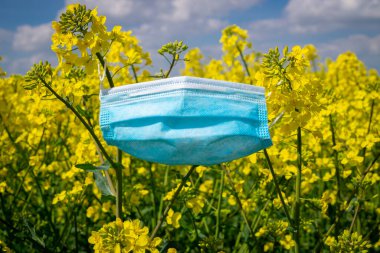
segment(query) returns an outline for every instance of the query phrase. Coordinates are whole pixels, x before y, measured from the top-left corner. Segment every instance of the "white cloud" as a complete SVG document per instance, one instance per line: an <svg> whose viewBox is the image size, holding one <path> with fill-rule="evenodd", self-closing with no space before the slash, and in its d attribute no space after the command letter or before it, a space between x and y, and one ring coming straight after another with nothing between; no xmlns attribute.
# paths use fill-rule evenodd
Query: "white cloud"
<svg viewBox="0 0 380 253"><path fill-rule="evenodd" d="M234 10L244 9L248 7L252 6L260 2L256 0L221 0L215 1L193 0L176 0L171 2L171 6L167 10L167 12L161 14L162 18L171 21L191 21L197 18L207 18L211 16L220 17Z"/></svg>
<svg viewBox="0 0 380 253"><path fill-rule="evenodd" d="M289 33L290 28L289 27L289 22L285 19L263 19L265 20L260 20L250 24L249 31L250 29L250 35L253 36L253 39L258 41L267 40L275 38L279 38L279 35L281 35Z"/></svg>
<svg viewBox="0 0 380 253"><path fill-rule="evenodd" d="M379 70L380 62L380 34L373 36L369 36L358 34L356 35L351 35L347 37L338 39L317 45L322 59L328 57L334 59L340 54L344 52L350 51L355 53L361 61L363 61L367 67L372 68Z"/></svg>
<svg viewBox="0 0 380 253"><path fill-rule="evenodd" d="M260 20L252 24L253 29L258 31L265 38L279 35L277 34L318 34L326 32L330 32L347 29L351 30L358 29L369 31L379 31L380 23L380 0L294 0L290 0L284 10L283 16L273 19L268 19Z"/></svg>
<svg viewBox="0 0 380 253"><path fill-rule="evenodd" d="M107 16L107 24L111 29L113 25L121 25L126 30L132 30L134 35L138 37L145 50L151 52L156 67L164 67L165 61L160 65L160 59L155 52L163 44L176 39L183 40L192 47L200 47L206 55L220 55L218 40L221 29L230 23L229 16L252 7L265 0L159 0L109 0L105 1L93 0L65 0L66 4L79 2L86 5L90 8L98 7L99 14ZM348 50L357 51L359 55L367 58L372 65L379 64L379 36L372 37L363 35L357 35L328 42L328 35L324 32L338 32L342 29L358 34L372 31L367 34L379 34L380 20L380 0L289 0L287 6L283 11L282 15L268 19L260 20L242 28L248 28L256 50L267 52L269 47L315 42L316 38L326 43L316 43L322 55L335 55L339 52ZM5 58L10 67L19 73L36 61L38 57L52 57L54 62L54 54L50 52L50 39L52 32L49 23L37 26L26 25L18 27L16 31L11 32L0 29L0 52ZM10 59L10 54L16 54L15 59ZM13 72L8 69L9 73Z"/></svg>
<svg viewBox="0 0 380 253"><path fill-rule="evenodd" d="M9 73L13 73L11 74L17 73L22 74L27 72L33 65L33 64L37 63L41 61L48 61L53 65L55 65L57 60L56 59L55 55L49 50L45 50L44 52L38 52L28 53L22 57L18 57L10 59L7 63L6 70Z"/></svg>
<svg viewBox="0 0 380 253"><path fill-rule="evenodd" d="M228 25L227 17L230 13L252 7L263 0L211 0L207 1L201 0L122 0L97 1L99 0L65 0L65 4L78 3L84 4L91 9L97 7L99 15L105 15L107 18L107 25L109 29L114 25L120 25L126 30L132 30L134 35L138 38L144 49L150 53L155 66L155 71L161 67L164 68L166 63L156 52L162 45L170 41L177 40L181 40L193 47L199 47L208 46L209 42L210 34L220 33L220 30ZM217 39L211 43L218 44Z"/></svg>
<svg viewBox="0 0 380 253"><path fill-rule="evenodd" d="M328 42L329 43L324 43L320 45L319 50L322 56L334 57L343 52L350 51L357 53L366 58L370 57L375 59L379 59L380 55L380 33L376 36L372 37L364 35L356 34L358 35L352 35L345 38L342 38Z"/></svg>
<svg viewBox="0 0 380 253"><path fill-rule="evenodd" d="M183 40L189 39L201 35L206 35L211 32L215 32L226 26L229 23L225 20L225 16L232 12L254 6L262 0L215 0L211 1L197 0L163 0L159 1L151 0L141 0L137 1L129 0L114 0L108 1L86 0L79 0L80 3L86 4L88 8L95 8L97 5L99 14L107 16L107 25L121 25L127 30L131 29L138 38L142 41L143 45L149 49L157 49L164 43L174 39ZM66 4L79 2L74 0L66 0Z"/></svg>
<svg viewBox="0 0 380 253"><path fill-rule="evenodd" d="M53 32L52 28L50 23L37 26L23 25L18 27L13 40L12 46L14 50L21 51L34 51L45 48L49 45L50 39Z"/></svg>
<svg viewBox="0 0 380 253"><path fill-rule="evenodd" d="M107 16L108 17L125 17L133 14L135 10L135 6L141 1L125 0L110 0L106 1L88 0L78 0L80 1L72 0L65 0L65 6L74 3L78 3L86 5L88 9L93 9L98 6L98 10L101 10L102 14ZM67 8L66 7L63 9L65 10Z"/></svg>
<svg viewBox="0 0 380 253"><path fill-rule="evenodd" d="M199 17L208 18L211 16L216 17L220 17L234 10L244 9L255 5L262 0L219 0L215 1L193 0L163 0L159 1L151 0L141 0L137 1L131 0L110 0L106 1L90 0L65 0L66 4L77 3L85 4L89 8L93 8L98 7L99 12L111 19L122 19L126 24L131 21L134 22L137 20L144 20L144 23L150 23L160 19L163 22L170 22L172 23L186 21L193 21Z"/></svg>
<svg viewBox="0 0 380 253"><path fill-rule="evenodd" d="M354 28L352 27L367 29L379 29L380 21L380 0L317 0L290 0L285 9L285 18L293 32L304 33L314 33L327 31L331 31L344 28Z"/></svg>
<svg viewBox="0 0 380 253"><path fill-rule="evenodd" d="M4 42L4 44L12 40L13 38L13 33L10 31L0 28L0 48L1 50Z"/></svg>
<svg viewBox="0 0 380 253"><path fill-rule="evenodd" d="M289 3L285 9L285 11L291 19L304 21L311 20L342 21L362 19L380 19L380 1L376 0L321 0L317 1L313 0L290 0Z"/></svg>

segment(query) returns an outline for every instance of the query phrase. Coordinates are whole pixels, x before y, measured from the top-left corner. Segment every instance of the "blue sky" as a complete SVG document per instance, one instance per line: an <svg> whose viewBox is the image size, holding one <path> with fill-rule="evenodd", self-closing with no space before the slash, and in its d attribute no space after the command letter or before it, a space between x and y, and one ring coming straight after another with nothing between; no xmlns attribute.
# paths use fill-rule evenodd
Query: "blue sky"
<svg viewBox="0 0 380 253"><path fill-rule="evenodd" d="M0 64L8 73L25 73L33 63L43 60L48 60L54 64L56 60L55 55L50 51L51 21L56 20L67 4L78 2L86 5L90 8L97 6L100 14L107 16L107 24L110 29L114 25L122 25L125 30L131 30L140 40L145 50L150 51L156 68L164 67L165 62L160 60L156 52L161 45L172 40L183 40L191 47L199 47L207 57L218 57L221 53L219 42L221 29L231 24L236 24L248 30L255 50L265 52L270 48L274 46L315 44L323 61L325 57L335 58L339 54L349 50L355 52L365 63L368 67L380 70L380 0L106 0L82 0L78 1L68 0L2 0L0 10L0 55L4 59Z"/></svg>

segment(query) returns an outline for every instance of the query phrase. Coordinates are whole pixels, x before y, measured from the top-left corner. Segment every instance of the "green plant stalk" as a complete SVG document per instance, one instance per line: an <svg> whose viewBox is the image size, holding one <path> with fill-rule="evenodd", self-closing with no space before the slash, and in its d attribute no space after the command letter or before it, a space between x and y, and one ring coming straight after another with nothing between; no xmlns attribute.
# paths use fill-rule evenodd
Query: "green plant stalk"
<svg viewBox="0 0 380 253"><path fill-rule="evenodd" d="M150 182L151 192L151 199L153 207L153 215L151 216L152 222L152 226L155 227L156 225L157 208L156 205L156 193L155 195L156 190L155 186L154 177L152 169L152 165L150 166L149 167Z"/></svg>
<svg viewBox="0 0 380 253"><path fill-rule="evenodd" d="M9 231L13 231L12 236L14 236L17 241L17 245L19 246L26 240L27 240L32 244L35 249L39 249L41 253L42 252L46 252L49 253L56 252L56 249L53 250L43 246L35 240L29 237L22 236L22 238L17 237L17 234L21 234L21 232L24 232L20 230L16 227L14 227L11 220L3 220L1 217L0 219L0 223L4 224L8 229Z"/></svg>
<svg viewBox="0 0 380 253"><path fill-rule="evenodd" d="M40 80L44 85L54 96L68 107L75 115L81 122L85 127L92 137L97 145L98 145L100 150L106 159L110 164L116 171L116 173L117 177L121 177L121 178L117 178L118 184L117 188L121 190L122 188L121 189L122 184L120 182L122 181L122 175L121 171L123 167L120 163L115 163L108 153L107 153L105 149L91 127L88 124L85 120L76 110L71 104L58 94L57 93L46 81L40 77ZM117 207L116 216L115 217L120 218L121 211L121 207L122 199L119 199L118 196L122 196L122 192L121 191L117 193Z"/></svg>
<svg viewBox="0 0 380 253"><path fill-rule="evenodd" d="M238 251L241 237L244 229L244 223L241 223L239 232L236 238L234 248L233 253L236 253Z"/></svg>
<svg viewBox="0 0 380 253"><path fill-rule="evenodd" d="M245 212L243 208L242 203L238 195L234 186L230 172L228 168L222 164L221 165L222 169L225 170L228 180L229 183L233 194L236 199L237 202L242 216L244 221L245 222L252 237L255 239L253 232Z"/></svg>
<svg viewBox="0 0 380 253"><path fill-rule="evenodd" d="M110 163L112 167L116 170L117 191L116 198L116 217L121 219L122 215L122 202L123 204L122 195L122 183L123 179L122 168L123 170L122 161L122 151L119 149L117 149L117 165L119 166L113 166L109 159L106 158ZM97 51L96 55L99 61L103 67L105 72L106 72L106 76L110 86L112 89L114 86L112 76L108 68L105 64L105 62L102 55L98 52Z"/></svg>
<svg viewBox="0 0 380 253"><path fill-rule="evenodd" d="M337 223L339 223L340 219L347 210L347 208L350 204L352 200L353 200L359 189L359 187L354 188L354 189L346 202L346 208L340 211L339 215L335 218L334 222L322 238L322 240L319 240L319 241L314 248L314 252L320 252L320 249L324 241L331 233L335 228ZM373 166L377 161L380 157L380 153L378 153L375 157L371 163L366 169L362 175L362 176L358 185L361 185L366 176L370 171Z"/></svg>
<svg viewBox="0 0 380 253"><path fill-rule="evenodd" d="M217 208L216 217L216 224L215 239L217 239L219 238L220 220L221 206L222 198L224 187L224 170L222 170L221 173L221 183L219 192Z"/></svg>
<svg viewBox="0 0 380 253"><path fill-rule="evenodd" d="M207 224L207 220L206 222L205 218L202 218L202 223L204 226L206 233L209 234L210 232L210 230Z"/></svg>
<svg viewBox="0 0 380 253"><path fill-rule="evenodd" d="M153 240L161 226L170 209L171 208L186 182L197 166L198 165L192 165L190 169L187 174L183 177L181 183L175 192L172 198L169 203L166 207L156 226L153 231L150 237L151 240Z"/></svg>
<svg viewBox="0 0 380 253"><path fill-rule="evenodd" d="M369 239L370 235L376 231L378 231L378 226L380 225L380 221L377 222L377 223L373 225L371 230L364 236L363 237L362 241L361 242L365 241Z"/></svg>
<svg viewBox="0 0 380 253"><path fill-rule="evenodd" d="M122 218L122 184L123 182L122 167L117 167L116 169L115 167L116 173L117 186L116 205L116 217L121 218ZM122 151L119 149L117 149L117 164L122 164Z"/></svg>
<svg viewBox="0 0 380 253"><path fill-rule="evenodd" d="M301 127L297 127L297 153L298 159L296 181L296 197L294 205L293 215L294 223L294 232L295 248L295 252L298 253L300 252L300 210L301 204L300 200L301 196L302 164L302 142Z"/></svg>
<svg viewBox="0 0 380 253"><path fill-rule="evenodd" d="M139 81L137 75L136 70L133 64L131 64L131 67L134 79L135 79L135 83L138 83Z"/></svg>
<svg viewBox="0 0 380 253"><path fill-rule="evenodd" d="M102 55L98 52L97 51L96 55L103 68L105 68L106 76L108 81L111 88L115 87L114 86L113 80L110 72L107 66L105 66L105 62Z"/></svg>
<svg viewBox="0 0 380 253"><path fill-rule="evenodd" d="M355 211L354 216L349 229L350 234L352 233L354 225L355 225L355 221L357 220L359 209L360 211L360 204L358 204L355 209Z"/></svg>
<svg viewBox="0 0 380 253"><path fill-rule="evenodd" d="M117 194L115 189L111 178L108 171L106 170L104 171L106 178L106 179L109 185L111 192L115 195ZM94 140L96 148L96 149L101 163L104 164L104 160L101 152L99 147Z"/></svg>
<svg viewBox="0 0 380 253"><path fill-rule="evenodd" d="M168 78L174 66L176 61L175 57L176 55L171 56L173 57L171 62L170 65L169 69L164 78Z"/></svg>
<svg viewBox="0 0 380 253"><path fill-rule="evenodd" d="M293 220L292 220L288 210L287 205L286 205L279 186L270 158L268 153L266 149L264 149L264 154L266 158L271 174L272 175L276 190L281 202L286 216L288 220L290 225L293 226Z"/></svg>
<svg viewBox="0 0 380 253"><path fill-rule="evenodd" d="M367 130L367 136L370 132L372 121L373 115L375 103L374 99L373 101L372 99L371 104L370 116ZM363 150L363 164L365 164L366 152L366 147L364 147Z"/></svg>
<svg viewBox="0 0 380 253"><path fill-rule="evenodd" d="M186 207L187 212L191 215L190 216L192 222L193 228L195 232L196 236L196 240L199 241L199 235L197 227L195 221L194 215L192 213L191 209L190 209Z"/></svg>
<svg viewBox="0 0 380 253"><path fill-rule="evenodd" d="M33 167L28 165L28 169L23 178L17 191L17 194L20 190L24 183L24 181L28 173L30 172L37 185L37 188L40 195L42 199L44 211L45 211L47 216L48 216L48 223L57 239L59 235L52 219L52 212L48 209L47 205L46 200L44 197L42 189L40 184L35 174L34 175ZM8 136L12 143L15 147L22 155L25 160L28 160L27 154L23 151L22 150L22 149L15 141L9 130L5 124L3 124L5 130ZM45 132L45 128L43 128L43 131L41 136L37 147L33 155L37 154L38 151L42 142ZM17 195L16 195L12 202L12 207L16 206L15 205L15 200ZM0 114L0 118L2 121L2 117ZM13 213L12 210L11 208L11 212Z"/></svg>
<svg viewBox="0 0 380 253"><path fill-rule="evenodd" d="M216 192L219 185L220 188L219 183L219 182L217 179L214 183L213 188L211 200L212 201L208 202L208 206L206 210L206 213L209 213L213 207L215 209L213 206L214 200L216 197Z"/></svg>
<svg viewBox="0 0 380 253"><path fill-rule="evenodd" d="M334 162L336 173L337 186L337 190L338 204L337 202L338 209L339 211L339 207L341 198L341 184L340 173L338 157L338 153L334 148L333 152L334 158ZM333 123L332 115L330 113L329 117L330 129L332 135L332 139L333 147L336 146L336 141L334 128Z"/></svg>
<svg viewBox="0 0 380 253"><path fill-rule="evenodd" d="M158 212L157 216L157 220L158 220L160 216L161 217L163 205L164 199L164 194L161 194L160 203ZM164 180L164 190L166 191L167 186L168 182L168 178L169 166L166 166Z"/></svg>
<svg viewBox="0 0 380 253"><path fill-rule="evenodd" d="M253 231L254 232L255 232L257 228L262 216L261 215L262 212L265 211L265 210L269 204L269 200L267 200L263 208L258 211L258 213L253 221L251 226Z"/></svg>
<svg viewBox="0 0 380 253"><path fill-rule="evenodd" d="M74 236L75 240L75 252L77 253L79 252L78 241L78 234L77 219L77 215L74 215L74 226L75 238Z"/></svg>
<svg viewBox="0 0 380 253"><path fill-rule="evenodd" d="M43 207L46 213L47 217L48 223L53 231L55 240L57 240L59 237L57 229L54 224L54 223L52 219L52 212L48 208L45 197L43 193L42 188L37 177L34 173L33 169L32 168L30 172L37 186L37 189L42 199Z"/></svg>
<svg viewBox="0 0 380 253"><path fill-rule="evenodd" d="M76 215L77 217L80 210L83 206L84 201L86 200L85 195L86 189L87 191L87 185L85 188L78 199L80 200L78 204L73 206L72 211L71 213L70 211L70 216L66 217L65 225L62 231L60 236L60 240L62 240L62 242L64 245L69 236L71 231L72 227L73 220Z"/></svg>
<svg viewBox="0 0 380 253"><path fill-rule="evenodd" d="M4 124L4 121L2 116L0 113L0 119L4 128L5 132L7 133L8 137L17 150L21 153L24 159L24 160L28 161L29 159L27 156L26 152L24 152L20 146L15 142L15 140L6 124ZM21 189L21 188L25 188L23 186L25 179L30 171L34 168L28 164L26 171L26 172L21 180L19 180L20 182L19 186L18 186L15 194L14 195L9 213L13 213L13 207L16 207L15 202ZM36 149L33 155L36 155L41 145L45 132L46 128L44 126L43 131ZM25 189L24 190L26 193Z"/></svg>
<svg viewBox="0 0 380 253"><path fill-rule="evenodd" d="M280 200L284 209L285 213L290 225L293 226L293 220L292 220L287 208L287 207L283 198L282 193L279 187L274 170L267 151L268 150L264 149L264 153L270 169L270 171L272 175L276 190L280 198ZM248 76L250 77L251 83L252 85L252 81L251 74L248 67L247 62L245 61L243 53L241 49L237 46L238 51L245 68L245 70ZM287 78L286 80L288 81L290 90L292 90L292 88L289 80Z"/></svg>
<svg viewBox="0 0 380 253"><path fill-rule="evenodd" d="M243 52L242 51L238 45L236 45L237 49L239 52L240 57L243 63L245 70L247 74L250 78L250 84L252 84L252 79L251 74L249 70L248 65L245 59L244 58Z"/></svg>
<svg viewBox="0 0 380 253"><path fill-rule="evenodd" d="M75 203L71 206L71 205L66 206L68 207L68 212L66 213L65 214L64 226L60 228L59 232L60 236L59 237L59 241L63 243L61 244L65 244L65 239L67 239L69 237L70 233L72 230L73 223L73 219L72 218L76 215L75 208L76 208ZM55 246L59 245L57 244L59 243L55 242ZM78 199L80 199L79 197Z"/></svg>

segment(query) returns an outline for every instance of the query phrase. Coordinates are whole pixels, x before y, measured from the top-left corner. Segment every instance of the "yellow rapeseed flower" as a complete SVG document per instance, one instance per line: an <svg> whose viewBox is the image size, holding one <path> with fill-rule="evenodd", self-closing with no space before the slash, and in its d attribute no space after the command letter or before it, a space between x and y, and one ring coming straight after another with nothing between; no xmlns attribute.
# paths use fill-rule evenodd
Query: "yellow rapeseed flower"
<svg viewBox="0 0 380 253"><path fill-rule="evenodd" d="M183 215L179 212L175 212L171 209L170 208L168 214L166 218L166 222L170 225L171 225L175 228L179 228L180 226L179 222L182 216Z"/></svg>

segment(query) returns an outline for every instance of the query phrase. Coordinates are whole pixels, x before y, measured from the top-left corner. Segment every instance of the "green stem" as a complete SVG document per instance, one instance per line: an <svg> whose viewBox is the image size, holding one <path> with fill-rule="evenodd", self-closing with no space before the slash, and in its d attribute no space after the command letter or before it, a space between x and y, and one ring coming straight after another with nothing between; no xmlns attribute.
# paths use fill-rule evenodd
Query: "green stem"
<svg viewBox="0 0 380 253"><path fill-rule="evenodd" d="M242 234L244 230L244 223L241 223L240 229L238 234L236 238L233 252L234 253L238 252L239 248L238 246L239 246Z"/></svg>
<svg viewBox="0 0 380 253"><path fill-rule="evenodd" d="M358 213L360 209L360 204L358 204L355 209L355 211L354 216L349 229L350 235L352 231L356 220L358 216Z"/></svg>
<svg viewBox="0 0 380 253"><path fill-rule="evenodd" d="M266 202L263 208L259 210L257 215L253 221L252 226L251 226L253 231L255 232L261 219L261 213L265 211L265 210L269 204L269 200L267 201Z"/></svg>
<svg viewBox="0 0 380 253"><path fill-rule="evenodd" d="M367 136L370 132L372 122L373 114L374 110L375 102L376 101L372 100L371 105L370 115L367 131ZM363 164L365 164L366 151L366 147L364 147L363 150Z"/></svg>
<svg viewBox="0 0 380 253"><path fill-rule="evenodd" d="M353 191L346 202L346 207L340 211L339 215L335 218L334 222L330 227L326 233L322 238L316 245L314 249L314 252L319 252L323 242L331 233L335 228L337 223L339 223L340 219L347 210L352 200L353 200L359 189L359 186L355 187ZM362 175L361 179L357 185L360 185L361 185L366 176L370 171L373 166L377 161L380 157L380 153L378 153L375 157L371 163L366 169Z"/></svg>
<svg viewBox="0 0 380 253"><path fill-rule="evenodd" d="M75 252L77 253L79 252L78 241L78 234L77 219L77 215L74 215L74 228L75 238L74 236L75 240Z"/></svg>
<svg viewBox="0 0 380 253"><path fill-rule="evenodd" d="M193 172L197 166L198 165L192 165L190 169L187 174L183 177L181 183L175 192L172 198L167 206L164 211L152 233L150 237L152 240L155 237L162 224L170 209L174 203L180 192L186 183L188 179Z"/></svg>
<svg viewBox="0 0 380 253"><path fill-rule="evenodd" d="M78 199L79 200L77 204L73 206L72 211L71 211L69 216L66 216L66 220L65 221L64 226L61 233L60 234L59 241L63 241L62 242L64 245L66 241L70 235L72 227L74 217L75 217L79 215L79 212L83 206L84 201L88 199L85 197L87 186L85 188Z"/></svg>
<svg viewBox="0 0 380 253"><path fill-rule="evenodd" d="M151 217L152 221L152 225L153 227L156 226L157 209L156 204L157 203L156 198L156 190L155 186L153 170L152 169L152 165L149 166L150 181L151 195L151 199L153 207L153 215Z"/></svg>
<svg viewBox="0 0 380 253"><path fill-rule="evenodd" d="M297 129L297 148L298 162L296 180L296 197L294 205L293 215L294 221L294 232L295 248L295 252L298 253L300 252L300 208L301 204L300 201L301 195L302 165L302 142L301 129L299 126Z"/></svg>
<svg viewBox="0 0 380 253"><path fill-rule="evenodd" d="M40 78L40 80L44 85L52 94L69 108L81 122L85 127L93 138L96 143L99 147L102 153L106 159L111 165L113 167L117 167L115 163L108 154L98 138L82 116L81 116L71 104L62 97L56 93L54 89L43 79Z"/></svg>
<svg viewBox="0 0 380 253"><path fill-rule="evenodd" d="M364 236L361 242L363 242L367 240L368 240L372 233L375 233L373 232L378 231L378 226L380 225L380 221L377 222L377 223L373 225L371 230Z"/></svg>
<svg viewBox="0 0 380 253"><path fill-rule="evenodd" d="M221 166L225 171L233 194L236 199L237 202L241 213L244 221L245 222L252 237L255 239L252 229L248 220L245 212L243 208L242 203L238 195L234 186L233 181L231 176L230 171L227 167L222 164L221 165Z"/></svg>
<svg viewBox="0 0 380 253"><path fill-rule="evenodd" d="M52 252L56 252L56 249L52 250L48 248L43 246L35 240L33 238L25 236L22 235L25 231L20 230L16 227L13 226L12 221L13 220L3 220L1 217L0 219L0 223L4 224L6 227L4 230L2 227L2 231L12 231L12 236L16 237L15 238L14 240L17 241L17 245L19 248L22 244L24 249L25 248L28 246L31 246L26 243L25 242L25 247L23 244L25 241L26 240L30 242L33 246L35 249L39 249L41 253L42 252L46 252L48 253ZM21 236L22 237L18 237L18 235L21 235Z"/></svg>
<svg viewBox="0 0 380 253"><path fill-rule="evenodd" d="M337 188L337 195L338 199L337 208L339 211L339 206L341 198L341 186L340 171L339 167L338 154L337 150L334 149L333 151L334 159L334 163L336 172ZM336 141L334 128L333 123L332 115L330 114L329 116L330 128L332 136L332 140L333 146L334 148L336 145Z"/></svg>
<svg viewBox="0 0 380 253"><path fill-rule="evenodd" d="M136 83L140 82L138 80L137 74L135 68L133 64L131 64L131 66L132 72L135 80L135 84Z"/></svg>
<svg viewBox="0 0 380 253"><path fill-rule="evenodd" d="M196 236L196 240L199 241L199 235L197 227L195 221L194 214L193 216L192 212L188 207L187 210L190 215L191 220L192 222L193 228L195 232Z"/></svg>
<svg viewBox="0 0 380 253"><path fill-rule="evenodd" d="M164 199L164 194L161 194L160 203L158 213L156 218L158 221L159 217L161 217ZM165 192L167 187L168 181L168 176L169 170L169 166L166 166L165 170L164 183L164 190Z"/></svg>
<svg viewBox="0 0 380 253"><path fill-rule="evenodd" d="M237 48L239 52L240 57L243 63L245 70L247 74L250 78L250 84L252 84L252 79L251 74L249 70L248 65L245 59L244 58L243 52L242 51L238 45L236 45Z"/></svg>
<svg viewBox="0 0 380 253"><path fill-rule="evenodd" d="M59 237L57 229L52 219L52 214L51 210L49 210L47 205L45 196L43 193L42 188L37 177L34 173L33 168L30 172L37 186L37 189L41 197L43 205L43 208L47 217L45 217L47 220L54 234L54 238L56 241Z"/></svg>
<svg viewBox="0 0 380 253"><path fill-rule="evenodd" d="M169 69L164 78L168 78L175 64L176 60L175 61L175 56L174 54L169 68Z"/></svg>
<svg viewBox="0 0 380 253"><path fill-rule="evenodd" d="M209 213L213 207L215 209L213 206L214 200L217 197L215 196L217 191L218 186L221 187L218 185L219 183L216 179L214 182L212 193L211 201L209 203L208 201L208 206L206 210L206 213ZM204 216L203 218L205 218Z"/></svg>
<svg viewBox="0 0 380 253"><path fill-rule="evenodd" d="M71 110L84 126L90 134L106 159L110 164L116 171L117 181L118 183L117 188L118 190L117 195L116 206L117 204L116 218L120 218L122 207L121 209L122 199L122 171L123 167L121 163L115 163L105 149L91 127L90 127L86 121L77 111L73 106L56 92L44 79L40 78L40 80L49 91L59 100L63 103Z"/></svg>
<svg viewBox="0 0 380 253"><path fill-rule="evenodd" d="M116 196L117 194L113 183L108 171L106 170L104 171L106 178L107 182L110 188L111 192L112 193ZM94 140L96 148L96 149L101 163L104 164L104 160L101 152L99 147L98 146Z"/></svg>
<svg viewBox="0 0 380 253"><path fill-rule="evenodd" d="M219 237L220 221L221 205L223 192L224 186L224 170L222 170L221 175L221 182L219 194L217 207L216 224L215 239L218 239Z"/></svg>
<svg viewBox="0 0 380 253"><path fill-rule="evenodd" d="M116 216L117 218L121 218L122 216L122 186L123 180L122 167L117 167L116 169L115 167L116 173L117 187L116 206ZM122 151L119 149L117 149L117 164L122 164Z"/></svg>
<svg viewBox="0 0 380 253"><path fill-rule="evenodd" d="M272 175L276 190L281 202L286 216L288 220L290 225L293 226L293 220L292 220L290 215L286 204L282 195L282 191L281 191L277 180L276 175L273 168L272 163L270 159L269 155L266 149L264 149L264 153L270 170L271 174Z"/></svg>
<svg viewBox="0 0 380 253"><path fill-rule="evenodd" d="M206 222L205 218L202 218L202 223L204 226L206 233L209 234L210 232L210 230L207 224L207 220Z"/></svg>
<svg viewBox="0 0 380 253"><path fill-rule="evenodd" d="M113 80L109 70L107 66L105 66L105 62L102 55L98 52L97 51L96 55L103 68L105 68L106 74L107 79L111 88L115 87L114 86Z"/></svg>

